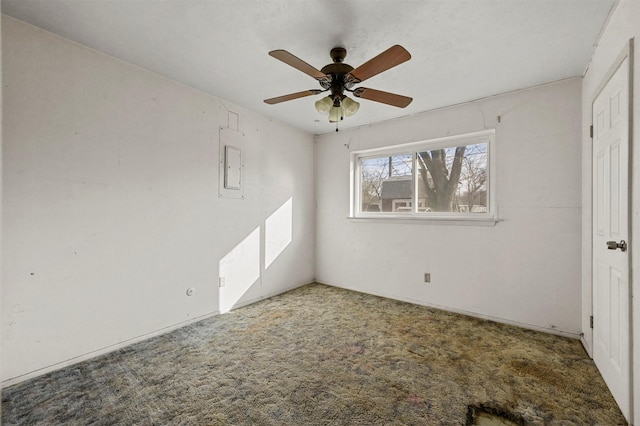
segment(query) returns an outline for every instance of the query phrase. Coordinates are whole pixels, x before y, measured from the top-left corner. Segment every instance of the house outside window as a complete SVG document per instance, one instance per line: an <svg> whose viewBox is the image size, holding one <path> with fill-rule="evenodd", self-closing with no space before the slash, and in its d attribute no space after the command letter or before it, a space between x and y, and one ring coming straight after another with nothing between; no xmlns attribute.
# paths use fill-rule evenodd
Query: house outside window
<svg viewBox="0 0 640 426"><path fill-rule="evenodd" d="M491 130L482 132L362 151L353 152L351 157L352 171L351 216L358 218L400 218L490 220L495 219L494 163L493 158L495 132Z"/></svg>

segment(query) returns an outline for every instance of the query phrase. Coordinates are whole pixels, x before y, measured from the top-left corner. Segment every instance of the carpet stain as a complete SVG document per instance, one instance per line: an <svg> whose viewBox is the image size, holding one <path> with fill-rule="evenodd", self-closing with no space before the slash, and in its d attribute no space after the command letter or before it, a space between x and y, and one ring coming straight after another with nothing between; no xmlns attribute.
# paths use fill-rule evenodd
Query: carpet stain
<svg viewBox="0 0 640 426"><path fill-rule="evenodd" d="M557 371L540 362L533 363L526 360L517 360L509 363L509 367L518 375L528 375L540 381L556 387L561 387L568 383L562 378L562 371Z"/></svg>
<svg viewBox="0 0 640 426"><path fill-rule="evenodd" d="M521 425L622 425L626 423L592 361L587 356L578 341L429 308L317 284L312 284L77 364L4 389L2 393L2 425L424 425L468 425L490 415Z"/></svg>

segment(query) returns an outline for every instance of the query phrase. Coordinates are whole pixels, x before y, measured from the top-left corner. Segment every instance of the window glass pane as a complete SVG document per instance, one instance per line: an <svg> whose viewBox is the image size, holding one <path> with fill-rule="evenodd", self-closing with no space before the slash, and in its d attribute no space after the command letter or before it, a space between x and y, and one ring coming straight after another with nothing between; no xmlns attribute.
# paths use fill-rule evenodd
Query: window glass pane
<svg viewBox="0 0 640 426"><path fill-rule="evenodd" d="M487 142L469 145L417 152L418 194L419 205L417 211L424 212L487 213L487 186L488 182L487 169Z"/></svg>
<svg viewBox="0 0 640 426"><path fill-rule="evenodd" d="M395 154L389 156L360 159L361 181L361 212L411 212L413 191L412 182L412 154Z"/></svg>

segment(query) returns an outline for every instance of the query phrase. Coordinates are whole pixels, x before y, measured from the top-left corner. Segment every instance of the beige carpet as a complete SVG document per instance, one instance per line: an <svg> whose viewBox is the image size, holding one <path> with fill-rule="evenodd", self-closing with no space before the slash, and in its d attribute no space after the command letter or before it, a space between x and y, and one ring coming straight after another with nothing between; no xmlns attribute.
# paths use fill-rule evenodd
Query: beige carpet
<svg viewBox="0 0 640 426"><path fill-rule="evenodd" d="M614 425L626 423L596 369L577 341L340 289L314 284L189 326L176 331L5 389L2 401L3 425L470 425L487 413L507 419L504 424L577 425Z"/></svg>

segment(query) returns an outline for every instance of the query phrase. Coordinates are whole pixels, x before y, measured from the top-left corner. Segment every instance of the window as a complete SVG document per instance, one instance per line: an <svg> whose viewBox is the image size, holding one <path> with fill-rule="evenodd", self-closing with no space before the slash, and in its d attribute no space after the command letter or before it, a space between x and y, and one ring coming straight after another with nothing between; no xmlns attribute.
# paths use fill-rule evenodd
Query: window
<svg viewBox="0 0 640 426"><path fill-rule="evenodd" d="M495 219L495 203L493 199L492 158L494 134L494 130L370 150L353 152L351 158L353 175L351 217L428 218L458 220Z"/></svg>

